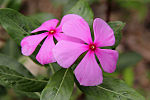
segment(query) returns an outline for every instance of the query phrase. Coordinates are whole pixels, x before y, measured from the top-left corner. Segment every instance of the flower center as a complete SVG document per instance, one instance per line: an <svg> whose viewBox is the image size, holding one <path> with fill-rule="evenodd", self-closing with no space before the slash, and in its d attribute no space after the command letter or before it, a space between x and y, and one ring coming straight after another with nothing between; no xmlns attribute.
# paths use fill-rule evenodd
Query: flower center
<svg viewBox="0 0 150 100"><path fill-rule="evenodd" d="M54 29L53 29L49 31L49 34L53 34L57 31Z"/></svg>
<svg viewBox="0 0 150 100"><path fill-rule="evenodd" d="M90 44L89 47L89 49L93 51L97 48L95 44Z"/></svg>

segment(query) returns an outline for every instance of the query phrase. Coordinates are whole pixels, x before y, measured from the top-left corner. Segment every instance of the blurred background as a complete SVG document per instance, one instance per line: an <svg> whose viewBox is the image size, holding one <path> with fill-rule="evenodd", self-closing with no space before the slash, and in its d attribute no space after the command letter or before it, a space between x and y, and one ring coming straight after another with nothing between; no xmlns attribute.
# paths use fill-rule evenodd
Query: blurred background
<svg viewBox="0 0 150 100"><path fill-rule="evenodd" d="M126 82L129 86L134 88L146 98L146 100L150 100L150 0L86 0L91 7L94 13L94 18L99 17L107 21L107 22L112 21L121 21L127 23L122 31L122 39L120 44L117 48L120 54L119 58L116 72L111 74L104 73L104 74L122 79ZM47 20L50 18L55 18L61 19L64 13L72 7L78 0L0 0L0 8L10 8L14 9L27 16L40 19L43 21ZM20 51L20 47L18 47L16 43L11 39L5 30L0 26L0 53L2 53L12 57L16 59L23 64L36 76L44 76L46 71L45 67L40 67L27 57L22 56ZM9 88L6 88L0 85L0 100L40 100L33 96L19 92ZM76 87L72 95L71 100L93 100L90 97L83 95Z"/></svg>

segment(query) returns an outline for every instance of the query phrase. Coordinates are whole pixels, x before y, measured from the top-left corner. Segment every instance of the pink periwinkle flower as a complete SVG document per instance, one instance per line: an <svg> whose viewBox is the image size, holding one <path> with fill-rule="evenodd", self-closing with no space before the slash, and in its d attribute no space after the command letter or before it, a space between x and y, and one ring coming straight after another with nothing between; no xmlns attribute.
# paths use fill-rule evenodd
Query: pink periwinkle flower
<svg viewBox="0 0 150 100"><path fill-rule="evenodd" d="M62 28L63 31L65 35L66 35L80 39L83 42L75 42L62 40L57 43L53 50L53 53L55 58L57 62L61 66L65 68L69 68L77 59L81 54L87 51L86 55L84 57L81 61L77 66L74 71L76 77L80 84L80 85L89 86L94 86L98 85L102 83L103 79L102 71L96 60L95 55L96 55L100 62L101 66L105 72L111 73L115 71L118 58L118 52L114 50L105 49L101 49L100 47L111 46L113 46L115 42L114 32L106 22L99 18L97 18L95 19L93 24L94 36L95 37L94 42L92 41L90 29L88 23L82 18L83 19L78 19L69 21L64 24Z"/></svg>
<svg viewBox="0 0 150 100"><path fill-rule="evenodd" d="M69 14L63 17L61 22L59 26L57 27L56 27L59 21L60 20L54 19L52 19L45 22L39 27L31 32L32 33L38 32L41 31L48 31L40 34L28 36L24 38L21 42L21 46L22 54L26 56L30 56L35 50L36 48L43 39L46 38L39 51L37 55L36 56L37 61L43 65L46 64L54 62L56 62L56 61L53 55L52 50L54 48L55 44L53 38L55 37L57 40L58 41L62 39L64 39L64 40L68 38L68 40L72 38L69 38L62 33L62 27L64 23L70 20L74 20L75 19L81 18L80 16L73 14Z"/></svg>

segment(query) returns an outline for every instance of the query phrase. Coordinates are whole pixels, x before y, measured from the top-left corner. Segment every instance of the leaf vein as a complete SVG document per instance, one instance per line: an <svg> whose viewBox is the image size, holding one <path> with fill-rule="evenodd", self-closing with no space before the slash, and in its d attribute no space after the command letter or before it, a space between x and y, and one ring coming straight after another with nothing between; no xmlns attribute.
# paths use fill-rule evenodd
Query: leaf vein
<svg viewBox="0 0 150 100"><path fill-rule="evenodd" d="M5 75L12 76L20 78L29 80L34 81L47 83L49 81L42 80L38 80L25 77L21 76L13 75L15 74L2 73L0 71L0 73ZM1 74L0 76L2 76Z"/></svg>
<svg viewBox="0 0 150 100"><path fill-rule="evenodd" d="M130 98L119 93L108 89L106 88L100 87L102 86L97 86L97 87L109 92L119 95L123 97L127 98L131 99Z"/></svg>
<svg viewBox="0 0 150 100"><path fill-rule="evenodd" d="M63 82L65 78L68 71L68 68L64 74L63 78L58 89L58 91L57 91L55 96L54 99L55 100L55 99L59 92L61 87L62 87Z"/></svg>

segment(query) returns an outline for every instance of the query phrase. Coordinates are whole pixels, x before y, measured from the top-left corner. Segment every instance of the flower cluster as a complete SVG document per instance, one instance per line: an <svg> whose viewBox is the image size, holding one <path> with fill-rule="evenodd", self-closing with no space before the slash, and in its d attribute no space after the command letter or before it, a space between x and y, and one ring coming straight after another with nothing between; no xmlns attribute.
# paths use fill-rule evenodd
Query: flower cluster
<svg viewBox="0 0 150 100"><path fill-rule="evenodd" d="M31 33L34 33L40 31L48 31L41 34L28 36L26 37L21 41L22 53L27 56L31 55L35 50L39 43L45 38L46 38L38 53L36 57L37 61L42 64L46 64L56 62L62 67L64 68L68 68L77 60L79 56L85 52L87 52L86 54L81 61L77 66L74 71L74 73L76 77L80 84L80 85L89 86L93 86L101 84L103 80L103 77L101 68L102 67L105 72L111 73L115 71L118 58L118 52L115 50L105 49L101 49L101 47L109 46L113 46L115 42L114 32L106 22L99 18L96 18L93 23L94 37L94 42L92 39L90 29L88 23L80 16L73 14L68 14L62 18L62 20L59 26L57 28L58 21L57 19L53 19L45 22L38 28L32 31ZM54 38L58 41L56 45L55 45L54 41L53 37ZM97 63L96 56L97 56L101 66Z"/></svg>

